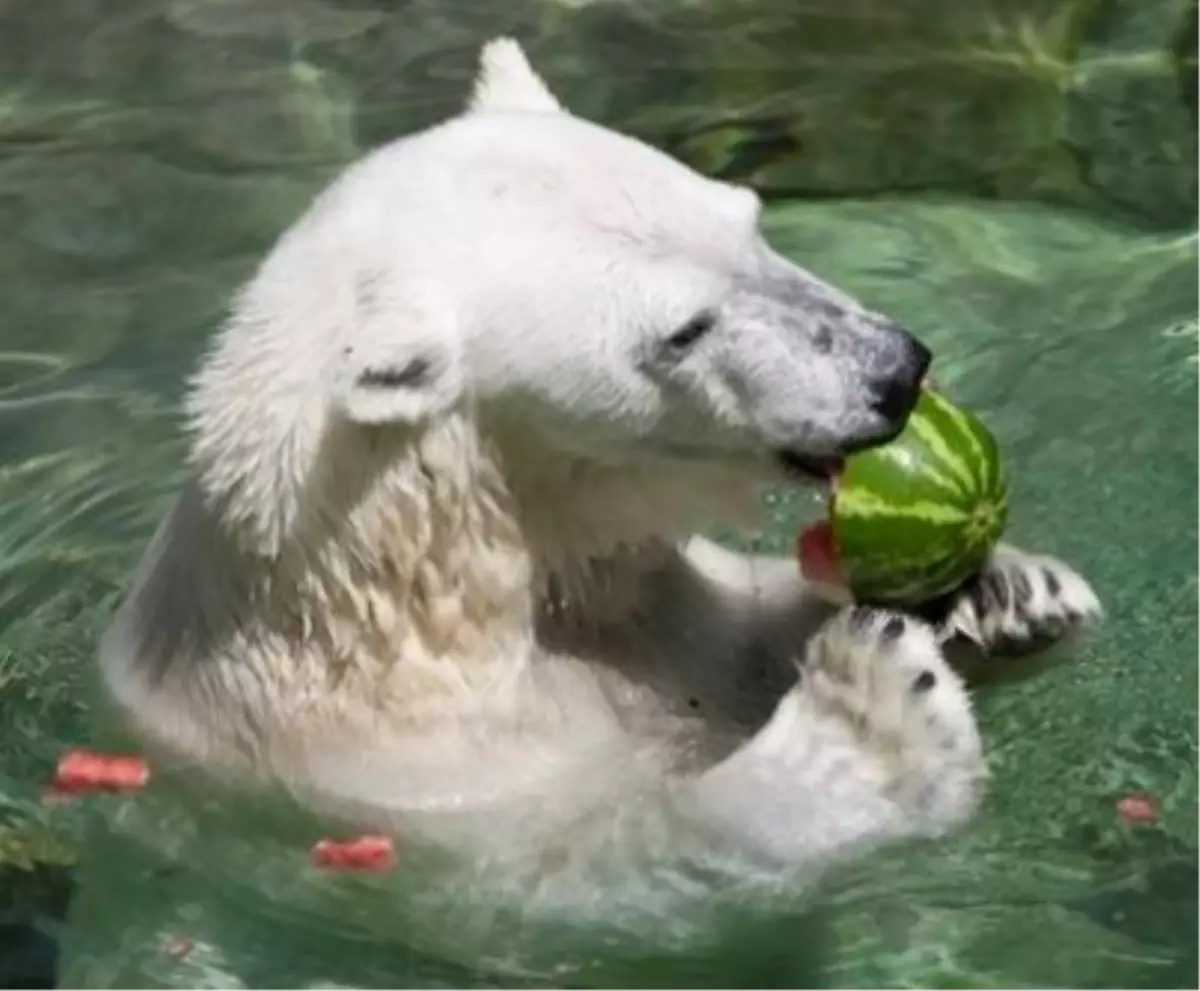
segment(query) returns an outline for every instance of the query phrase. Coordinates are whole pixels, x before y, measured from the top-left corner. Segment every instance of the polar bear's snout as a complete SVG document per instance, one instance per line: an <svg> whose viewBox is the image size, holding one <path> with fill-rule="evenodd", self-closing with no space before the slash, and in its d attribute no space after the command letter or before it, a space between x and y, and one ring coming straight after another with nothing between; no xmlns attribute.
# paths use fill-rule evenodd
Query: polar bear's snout
<svg viewBox="0 0 1200 991"><path fill-rule="evenodd" d="M802 468L809 474L825 475L843 456L887 442L901 431L917 401L932 355L927 347L899 323L858 303L855 299L789 261L775 257L767 275L743 279L722 312L722 322L730 329L728 344L719 354L719 374L737 383L752 430L789 468Z"/></svg>
<svg viewBox="0 0 1200 991"><path fill-rule="evenodd" d="M882 342L878 347L868 372L866 389L869 404L882 422L884 439L889 440L901 431L917 402L921 386L932 360L932 353L914 336L896 324L880 331ZM878 438L868 436L861 439L855 439L844 445L846 453L878 443Z"/></svg>

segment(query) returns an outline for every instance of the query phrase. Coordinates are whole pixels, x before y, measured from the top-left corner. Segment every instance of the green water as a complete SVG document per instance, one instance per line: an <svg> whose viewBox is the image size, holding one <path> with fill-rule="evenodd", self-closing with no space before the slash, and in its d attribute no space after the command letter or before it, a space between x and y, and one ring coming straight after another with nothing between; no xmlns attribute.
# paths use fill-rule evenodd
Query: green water
<svg viewBox="0 0 1200 991"><path fill-rule="evenodd" d="M909 0L594 2L246 0L0 0L0 878L0 985L23 986L36 928L66 940L66 986L446 986L497 983L904 987L1196 987L1197 977L1197 319L1195 6L1170 0ZM1102 634L1061 667L978 694L995 779L984 815L952 842L883 857L839 879L817 903L719 924L704 945L602 949L566 938L524 958L518 932L510 957L439 956L371 923L370 896L349 885L324 902L301 889L302 861L261 862L180 800L44 805L41 786L63 747L89 738L90 663L96 636L181 472L177 406L185 376L239 281L330 175L371 145L455 111L464 96L478 42L501 31L517 33L563 100L581 113L652 140L704 170L753 184L769 196L769 237L794 258L911 325L937 350L939 383L986 416L1010 452L1017 481L1013 539L1068 559L1093 580L1109 612ZM782 493L771 498L776 527L740 539L783 548L801 508ZM1137 828L1120 822L1114 803L1135 790L1154 796L1158 822Z"/></svg>

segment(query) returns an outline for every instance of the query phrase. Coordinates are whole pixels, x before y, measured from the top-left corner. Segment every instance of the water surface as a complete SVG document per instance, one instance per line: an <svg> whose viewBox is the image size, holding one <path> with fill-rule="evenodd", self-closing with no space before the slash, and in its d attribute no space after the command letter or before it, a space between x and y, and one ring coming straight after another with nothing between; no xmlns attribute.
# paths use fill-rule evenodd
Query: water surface
<svg viewBox="0 0 1200 991"><path fill-rule="evenodd" d="M13 984L48 960L32 932L60 933L70 884L76 884L65 982L71 986L417 986L501 983L694 983L748 986L1194 987L1197 979L1197 420L1195 6L1171 0L921 0L902 5L876 0L484 3L480 0L334 3L330 0L0 0L0 802L0 979ZM469 959L408 947L403 933L380 934L352 885L336 921L298 895L304 848L256 864L235 836L199 836L199 812L178 803L44 805L41 786L61 749L91 736L89 670L96 637L181 473L178 402L186 375L237 285L329 176L372 145L455 112L464 97L479 42L502 31L519 35L562 99L579 112L652 140L705 171L752 184L767 196L770 238L797 260L913 326L937 349L939 382L989 419L1014 460L1014 540L1066 557L1092 578L1110 613L1102 635L1062 667L979 694L995 779L984 816L952 842L880 858L836 883L819 904L729 921L706 946L580 950L567 938L530 970L512 958ZM773 528L741 541L786 548L802 506L782 492L771 496ZM1123 824L1114 805L1130 792L1151 795L1159 811L1153 826ZM147 843L104 841L108 815L142 822Z"/></svg>

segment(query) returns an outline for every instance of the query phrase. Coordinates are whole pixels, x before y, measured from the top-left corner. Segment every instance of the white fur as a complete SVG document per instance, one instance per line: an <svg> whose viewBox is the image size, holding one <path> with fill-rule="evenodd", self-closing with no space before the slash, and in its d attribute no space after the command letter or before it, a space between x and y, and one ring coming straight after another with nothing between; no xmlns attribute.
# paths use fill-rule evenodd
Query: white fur
<svg viewBox="0 0 1200 991"><path fill-rule="evenodd" d="M519 45L511 38L498 38L486 44L481 51L479 73L470 103L473 109L493 112L503 110L537 112L557 112L563 109L543 82L533 71Z"/></svg>
<svg viewBox="0 0 1200 991"><path fill-rule="evenodd" d="M633 884L668 903L740 874L755 857L803 876L887 841L940 835L971 815L986 771L967 696L929 629L911 619L899 634L886 616L834 611L786 559L746 558L690 534L711 516L750 517L762 483L778 481L774 449L820 455L879 427L864 396L904 346L892 323L771 252L756 232L757 204L751 193L707 180L645 146L563 113L512 40L488 44L469 113L371 154L332 185L281 240L243 291L195 379L190 398L192 479L161 526L102 647L107 685L150 744L235 774L281 779L315 807L459 851L464 872L481 856L543 885L551 850L579 866L573 893L587 901L597 885ZM1084 581L1056 562L1061 594L1017 604L1004 630L1033 636L1047 619L1081 621L1097 608ZM668 343L671 332L705 309L717 314L711 331L682 350ZM996 623L974 612L971 632L984 644Z"/></svg>

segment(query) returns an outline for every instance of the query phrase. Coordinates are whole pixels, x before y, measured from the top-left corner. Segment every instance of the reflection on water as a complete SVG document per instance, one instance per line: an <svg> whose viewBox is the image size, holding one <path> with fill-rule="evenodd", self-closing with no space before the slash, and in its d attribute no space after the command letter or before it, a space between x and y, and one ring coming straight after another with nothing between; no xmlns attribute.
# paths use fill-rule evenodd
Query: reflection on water
<svg viewBox="0 0 1200 991"><path fill-rule="evenodd" d="M567 103L579 112L648 138L708 172L752 183L772 197L770 237L805 264L921 330L939 352L938 378L995 424L1017 466L1016 532L1075 561L1094 579L1111 614L1103 637L1073 664L980 697L996 775L990 806L980 823L952 843L879 861L842 880L815 916L789 907L766 918L722 917L714 941L679 952L558 944L537 979L581 984L654 979L764 986L1193 986L1196 978L1196 347L1195 5L1168 0L1007 0L886 4L880 0L627 2L435 0L339 3L328 0L0 0L0 733L0 921L27 961L46 959L22 925L55 928L66 876L99 805L46 806L40 784L64 744L88 738L89 661L95 638L181 471L177 403L184 377L238 282L325 180L367 147L457 110L481 39L515 31ZM489 980L411 949L402 935L371 924L370 896L351 885L327 902L301 891L292 862L240 851L236 837L198 837L194 808L138 806L147 833L169 833L173 842L115 847L82 872L71 979L75 983L461 985ZM1131 790L1155 796L1159 822L1139 829L1119 822L1113 803ZM759 541L784 547L799 507L783 494L771 500L777 526ZM523 967L518 951L489 968Z"/></svg>

